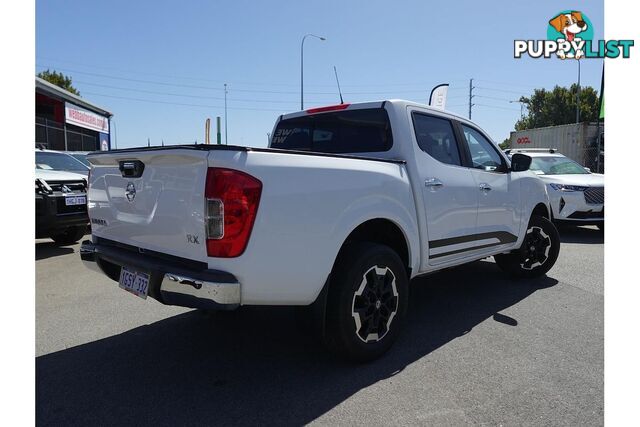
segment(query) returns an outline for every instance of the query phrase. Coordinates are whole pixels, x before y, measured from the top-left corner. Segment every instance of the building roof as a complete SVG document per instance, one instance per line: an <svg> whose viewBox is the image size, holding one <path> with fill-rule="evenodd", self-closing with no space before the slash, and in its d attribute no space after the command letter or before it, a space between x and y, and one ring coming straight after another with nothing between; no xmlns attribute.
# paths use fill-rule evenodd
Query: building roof
<svg viewBox="0 0 640 427"><path fill-rule="evenodd" d="M35 84L37 89L35 90L58 98L84 108L98 114L109 117L113 116L113 113L103 108L91 103L80 97L49 82L36 76Z"/></svg>

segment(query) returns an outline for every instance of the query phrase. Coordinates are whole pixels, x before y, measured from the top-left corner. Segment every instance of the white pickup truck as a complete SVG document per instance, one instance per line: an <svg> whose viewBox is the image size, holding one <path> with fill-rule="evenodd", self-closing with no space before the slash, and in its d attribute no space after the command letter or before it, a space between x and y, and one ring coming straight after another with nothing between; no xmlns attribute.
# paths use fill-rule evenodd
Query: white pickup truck
<svg viewBox="0 0 640 427"><path fill-rule="evenodd" d="M307 305L325 342L332 349L353 360L372 360L386 351L397 338L407 311L410 278L492 256L500 267L513 276L532 277L545 274L556 262L560 245L558 233L549 219L549 200L544 183L528 170L532 158L516 153L510 161L477 125L459 116L408 101L390 100L322 107L280 116L275 124L269 149L219 145L200 145L126 149L88 155L92 168L89 179L88 209L93 231L92 240L83 242L80 256L86 264L120 283L120 287L143 298L150 296L165 304L207 309L234 309L241 305Z"/></svg>

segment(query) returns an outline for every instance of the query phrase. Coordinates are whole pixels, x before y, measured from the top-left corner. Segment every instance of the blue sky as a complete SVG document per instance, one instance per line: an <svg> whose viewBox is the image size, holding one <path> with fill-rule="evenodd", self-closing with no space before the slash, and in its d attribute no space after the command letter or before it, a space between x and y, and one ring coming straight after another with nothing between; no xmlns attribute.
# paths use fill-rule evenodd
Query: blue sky
<svg viewBox="0 0 640 427"><path fill-rule="evenodd" d="M564 8L582 10L593 23L595 39L603 39L603 1L582 1L578 3L538 2L418 1L228 1L117 1L101 2L42 0L36 1L36 72L51 67L70 75L84 98L114 112L118 148L145 145L149 137L152 145L203 142L205 118L224 117L223 84L228 83L228 143L264 147L277 115L300 109L300 44L303 34L312 33L328 38L324 42L308 37L305 43L305 107L338 103L333 66L337 67L345 102L398 98L425 102L432 87L440 83L450 83L447 109L466 116L469 79L473 77L476 95L472 118L499 143L508 136L520 114L519 105L507 102L531 93L534 88L572 84L577 78L577 62L548 59L513 59L513 39L545 39L548 20ZM600 88L602 60L581 60L582 84Z"/></svg>

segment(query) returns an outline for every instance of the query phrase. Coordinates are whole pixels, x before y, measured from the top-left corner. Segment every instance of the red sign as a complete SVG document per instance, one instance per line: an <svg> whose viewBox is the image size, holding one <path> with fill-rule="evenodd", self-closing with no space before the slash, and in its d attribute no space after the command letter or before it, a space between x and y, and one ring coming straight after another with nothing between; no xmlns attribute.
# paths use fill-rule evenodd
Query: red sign
<svg viewBox="0 0 640 427"><path fill-rule="evenodd" d="M527 144L531 143L529 137L525 136L523 137L521 137L517 138L517 144Z"/></svg>

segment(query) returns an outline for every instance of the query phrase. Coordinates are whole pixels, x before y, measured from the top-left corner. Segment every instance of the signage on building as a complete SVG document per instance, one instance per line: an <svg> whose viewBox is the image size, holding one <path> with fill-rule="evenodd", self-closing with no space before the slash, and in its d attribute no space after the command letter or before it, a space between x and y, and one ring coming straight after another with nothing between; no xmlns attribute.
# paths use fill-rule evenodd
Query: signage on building
<svg viewBox="0 0 640 427"><path fill-rule="evenodd" d="M99 133L99 138L100 144L99 149L103 151L108 151L109 149L109 135L104 133Z"/></svg>
<svg viewBox="0 0 640 427"><path fill-rule="evenodd" d="M69 103L65 103L65 115L66 123L109 134L109 122L108 118L96 114Z"/></svg>

